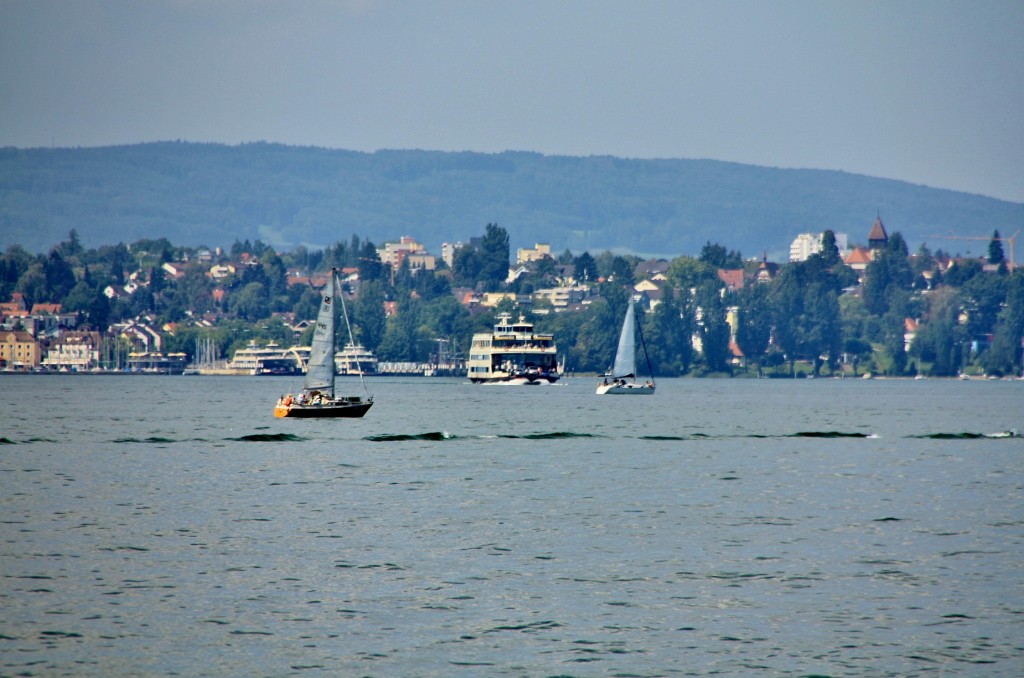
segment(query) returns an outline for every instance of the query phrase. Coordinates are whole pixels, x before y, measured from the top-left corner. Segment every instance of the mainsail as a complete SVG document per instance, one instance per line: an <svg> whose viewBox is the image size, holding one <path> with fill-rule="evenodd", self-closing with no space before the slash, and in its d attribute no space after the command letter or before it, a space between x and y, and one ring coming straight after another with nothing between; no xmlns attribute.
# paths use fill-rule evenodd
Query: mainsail
<svg viewBox="0 0 1024 678"><path fill-rule="evenodd" d="M335 315L333 302L338 292L338 287L335 274L332 270L328 289L324 293L316 322L304 384L304 391L323 390L332 398L334 397Z"/></svg>
<svg viewBox="0 0 1024 678"><path fill-rule="evenodd" d="M616 379L635 377L636 370L635 313L633 304L630 299L620 336L611 377Z"/></svg>

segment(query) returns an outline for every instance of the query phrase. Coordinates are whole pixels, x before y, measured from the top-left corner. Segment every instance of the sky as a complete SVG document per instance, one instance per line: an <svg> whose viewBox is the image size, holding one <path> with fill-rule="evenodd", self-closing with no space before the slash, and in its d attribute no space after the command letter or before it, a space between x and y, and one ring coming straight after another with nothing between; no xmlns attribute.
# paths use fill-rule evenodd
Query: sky
<svg viewBox="0 0 1024 678"><path fill-rule="evenodd" d="M0 0L0 147L87 147L171 140L235 144L258 141L351 150L406 149L493 152L516 150L554 155L713 159L774 167L833 169L1024 202L1024 3L1020 0L717 0L333 0Z"/></svg>

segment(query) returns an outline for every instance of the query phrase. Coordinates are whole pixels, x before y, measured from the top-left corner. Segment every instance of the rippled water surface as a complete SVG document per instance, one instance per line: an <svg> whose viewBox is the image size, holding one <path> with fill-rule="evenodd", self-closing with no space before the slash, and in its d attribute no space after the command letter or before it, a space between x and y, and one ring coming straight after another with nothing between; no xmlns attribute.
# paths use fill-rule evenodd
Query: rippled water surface
<svg viewBox="0 0 1024 678"><path fill-rule="evenodd" d="M295 382L272 378L2 375L0 393L0 675L161 675L584 676L757 675L784 676L1024 676L1024 402L1024 382L809 380L662 380L654 398L595 397L592 379L548 387L489 387L442 379L379 379L368 382L378 401L364 420L275 420L272 402Z"/></svg>

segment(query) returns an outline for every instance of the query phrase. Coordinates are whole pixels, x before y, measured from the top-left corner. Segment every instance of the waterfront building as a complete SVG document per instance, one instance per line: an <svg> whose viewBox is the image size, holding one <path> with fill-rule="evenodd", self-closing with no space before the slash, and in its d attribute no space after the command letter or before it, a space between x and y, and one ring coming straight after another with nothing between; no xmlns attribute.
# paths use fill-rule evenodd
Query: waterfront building
<svg viewBox="0 0 1024 678"><path fill-rule="evenodd" d="M41 348L39 342L28 332L12 330L0 332L0 369L11 370L27 370L37 368L41 362Z"/></svg>

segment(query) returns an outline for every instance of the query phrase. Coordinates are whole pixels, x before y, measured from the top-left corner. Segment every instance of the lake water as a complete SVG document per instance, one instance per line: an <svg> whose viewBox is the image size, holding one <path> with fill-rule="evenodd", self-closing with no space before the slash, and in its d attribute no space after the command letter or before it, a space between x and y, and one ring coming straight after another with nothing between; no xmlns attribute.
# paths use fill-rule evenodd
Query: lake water
<svg viewBox="0 0 1024 678"><path fill-rule="evenodd" d="M299 384L286 378L2 375L0 387L0 675L71 676L554 676L1022 676L1024 668L1024 437L1024 382L924 380L660 380L655 397L595 397L591 378L548 387L475 386L456 379L378 379L367 382L377 401L364 420L277 420L271 414L276 397Z"/></svg>

